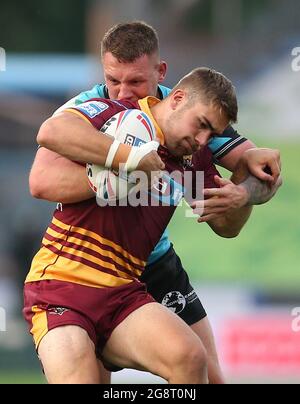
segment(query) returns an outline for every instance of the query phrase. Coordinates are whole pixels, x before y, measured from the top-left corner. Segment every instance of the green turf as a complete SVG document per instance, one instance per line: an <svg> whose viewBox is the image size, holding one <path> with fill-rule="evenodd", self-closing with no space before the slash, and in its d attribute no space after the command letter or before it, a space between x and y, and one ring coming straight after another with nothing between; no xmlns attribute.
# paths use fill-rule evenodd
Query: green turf
<svg viewBox="0 0 300 404"><path fill-rule="evenodd" d="M6 372L2 371L0 373L0 384L43 384L45 383L45 379L41 372L30 372L10 371Z"/></svg>
<svg viewBox="0 0 300 404"><path fill-rule="evenodd" d="M284 184L273 200L266 205L255 207L253 214L238 238L232 239L223 239L215 235L206 224L199 224L193 219L184 218L184 208L179 208L169 227L170 237L183 261L184 265L193 279L201 281L242 282L272 289L298 289L300 277L299 265L300 257L300 222L299 218L300 196L300 180L297 168L300 160L300 144L277 144L268 142L268 147L276 147L280 149L282 157L283 174ZM262 141L257 143L259 147L263 145Z"/></svg>

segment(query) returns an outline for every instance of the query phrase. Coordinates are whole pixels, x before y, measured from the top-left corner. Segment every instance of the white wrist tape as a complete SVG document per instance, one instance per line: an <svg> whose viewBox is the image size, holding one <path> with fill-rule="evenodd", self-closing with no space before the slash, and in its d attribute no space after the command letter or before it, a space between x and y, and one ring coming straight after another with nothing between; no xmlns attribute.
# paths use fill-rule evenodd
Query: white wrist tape
<svg viewBox="0 0 300 404"><path fill-rule="evenodd" d="M137 147L133 146L131 150L127 160L124 167L124 170L130 172L130 171L134 171L137 167L140 161L148 154L153 151L157 151L157 150L159 146L159 142L155 141L151 141L151 142L146 143L139 147Z"/></svg>
<svg viewBox="0 0 300 404"><path fill-rule="evenodd" d="M113 140L115 141L111 144L105 163L105 168L111 168L114 158L118 149L120 145L120 142L117 140Z"/></svg>

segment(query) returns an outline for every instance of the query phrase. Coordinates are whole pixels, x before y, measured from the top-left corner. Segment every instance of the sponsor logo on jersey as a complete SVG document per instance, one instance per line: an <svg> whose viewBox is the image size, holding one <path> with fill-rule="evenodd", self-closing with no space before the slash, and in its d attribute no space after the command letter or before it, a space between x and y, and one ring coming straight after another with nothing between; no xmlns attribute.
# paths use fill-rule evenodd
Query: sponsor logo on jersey
<svg viewBox="0 0 300 404"><path fill-rule="evenodd" d="M107 108L108 110L108 105L102 102L97 101L94 101L87 103L75 107L86 115L91 118L93 118L98 115L105 111Z"/></svg>
<svg viewBox="0 0 300 404"><path fill-rule="evenodd" d="M167 293L163 299L161 303L163 305L169 309L170 310L177 314L183 311L186 305L186 300L184 296L178 291L172 291L168 293Z"/></svg>
<svg viewBox="0 0 300 404"><path fill-rule="evenodd" d="M193 166L192 159L192 155L185 155L187 156L183 156L183 164L182 164L184 169L192 168Z"/></svg>
<svg viewBox="0 0 300 404"><path fill-rule="evenodd" d="M141 145L147 143L141 139L138 138L130 134L127 134L124 143L129 145L132 146L140 147Z"/></svg>
<svg viewBox="0 0 300 404"><path fill-rule="evenodd" d="M54 307L56 308L51 308L47 311L49 311L49 314L62 316L65 312L69 311L68 309L61 307Z"/></svg>
<svg viewBox="0 0 300 404"><path fill-rule="evenodd" d="M162 300L161 304L163 305L172 311L176 314L178 314L182 312L186 306L192 303L196 300L198 299L198 297L195 291L196 290L191 290L189 293L184 296L180 291L172 291L166 294Z"/></svg>

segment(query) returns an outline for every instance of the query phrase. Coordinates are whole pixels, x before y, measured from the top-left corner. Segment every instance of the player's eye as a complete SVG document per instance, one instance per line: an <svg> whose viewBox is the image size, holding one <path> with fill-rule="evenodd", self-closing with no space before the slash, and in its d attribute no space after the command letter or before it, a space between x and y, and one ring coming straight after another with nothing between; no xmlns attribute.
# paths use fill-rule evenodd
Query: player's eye
<svg viewBox="0 0 300 404"><path fill-rule="evenodd" d="M207 129L208 127L208 125L204 122L200 120L199 123L199 128L202 129Z"/></svg>
<svg viewBox="0 0 300 404"><path fill-rule="evenodd" d="M119 81L115 79L109 79L110 82L114 85L118 85L119 83Z"/></svg>

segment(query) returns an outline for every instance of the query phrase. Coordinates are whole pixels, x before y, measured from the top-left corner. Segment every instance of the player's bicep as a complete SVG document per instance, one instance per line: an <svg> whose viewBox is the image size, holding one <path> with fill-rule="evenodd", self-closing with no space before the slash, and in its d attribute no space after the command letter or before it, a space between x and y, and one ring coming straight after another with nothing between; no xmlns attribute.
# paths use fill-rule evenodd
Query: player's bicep
<svg viewBox="0 0 300 404"><path fill-rule="evenodd" d="M242 151L250 147L254 147L254 144L238 133L232 126L228 126L223 133L215 136L211 139L208 145L213 155L214 159L216 163L230 169L234 167L240 154L242 154ZM230 158L224 158L228 156Z"/></svg>
<svg viewBox="0 0 300 404"><path fill-rule="evenodd" d="M230 150L229 152L218 160L218 163L222 166L228 170L232 172L234 171L236 167L238 162L242 156L245 151L252 148L255 148L256 146L252 141L248 140L246 140L246 141Z"/></svg>

